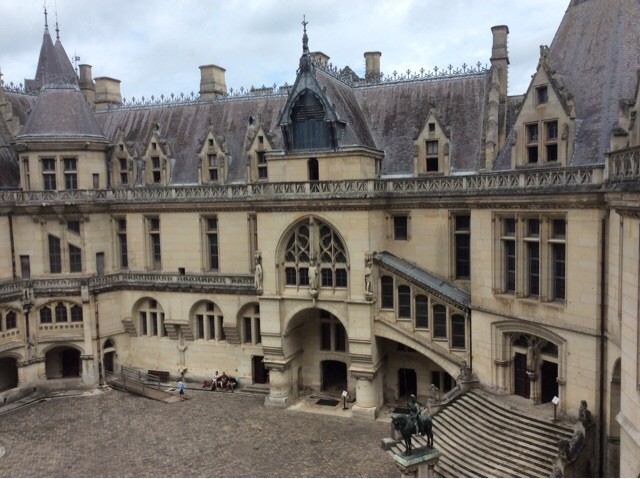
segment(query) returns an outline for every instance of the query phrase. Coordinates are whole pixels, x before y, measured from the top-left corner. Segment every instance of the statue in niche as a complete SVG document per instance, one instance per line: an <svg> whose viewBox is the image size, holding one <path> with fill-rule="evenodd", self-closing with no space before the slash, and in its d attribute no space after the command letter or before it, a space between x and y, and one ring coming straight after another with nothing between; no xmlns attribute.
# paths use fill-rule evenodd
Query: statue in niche
<svg viewBox="0 0 640 479"><path fill-rule="evenodd" d="M255 262L254 281L254 285L257 291L261 292L263 288L263 270L261 264L261 256L260 252L255 252Z"/></svg>
<svg viewBox="0 0 640 479"><path fill-rule="evenodd" d="M535 373L536 368L537 364L537 354L538 338L534 337L528 337L527 339L528 347L527 345L526 362L527 362L526 367L528 373Z"/></svg>
<svg viewBox="0 0 640 479"><path fill-rule="evenodd" d="M319 276L318 268L316 262L316 255L311 255L309 268L308 272L309 280L309 291L312 296L317 296L318 292L319 280L318 276Z"/></svg>
<svg viewBox="0 0 640 479"><path fill-rule="evenodd" d="M372 277L372 261L369 257L366 262L364 273L365 279L365 295L368 299L373 296Z"/></svg>

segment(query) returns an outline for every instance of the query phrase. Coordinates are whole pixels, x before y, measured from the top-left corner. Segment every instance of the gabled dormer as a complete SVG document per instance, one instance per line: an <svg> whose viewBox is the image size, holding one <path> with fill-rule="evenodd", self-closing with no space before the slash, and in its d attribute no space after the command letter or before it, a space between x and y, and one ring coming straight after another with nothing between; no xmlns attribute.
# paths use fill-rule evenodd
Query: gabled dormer
<svg viewBox="0 0 640 479"><path fill-rule="evenodd" d="M228 156L225 145L224 138L216 135L210 123L207 135L201 143L198 156L199 156L198 176L201 184L215 183L222 184L226 183L227 171L227 160Z"/></svg>
<svg viewBox="0 0 640 479"><path fill-rule="evenodd" d="M449 133L438 117L434 108L431 109L422 129L414 141L414 175L426 175L443 174L448 175L450 172L449 149Z"/></svg>
<svg viewBox="0 0 640 479"><path fill-rule="evenodd" d="M123 187L132 186L136 183L137 170L136 151L127 142L122 127L119 125L117 137L110 159L109 169L112 187Z"/></svg>
<svg viewBox="0 0 640 479"><path fill-rule="evenodd" d="M638 80L636 86L636 92L635 97L628 107L627 118L628 129L627 146L631 147L640 145L640 118L638 118L638 113L640 110L640 70L638 73ZM625 147L622 145L612 145L612 149L619 149Z"/></svg>
<svg viewBox="0 0 640 479"><path fill-rule="evenodd" d="M266 153L274 150L272 140L264 129L260 123L251 135L248 131L247 144L247 160L248 176L249 182L264 181L268 181L268 169L266 157Z"/></svg>
<svg viewBox="0 0 640 479"><path fill-rule="evenodd" d="M142 180L145 185L152 185L165 186L169 184L171 173L171 154L169 146L166 140L160 134L160 127L156 123L155 130L151 135L143 156L144 168L144 172Z"/></svg>
<svg viewBox="0 0 640 479"><path fill-rule="evenodd" d="M515 122L511 145L512 167L533 167L549 165L567 166L573 153L575 134L575 121L576 113L572 95L564 81L550 66L548 62L549 48L541 45L541 55L537 70L526 93L519 113Z"/></svg>

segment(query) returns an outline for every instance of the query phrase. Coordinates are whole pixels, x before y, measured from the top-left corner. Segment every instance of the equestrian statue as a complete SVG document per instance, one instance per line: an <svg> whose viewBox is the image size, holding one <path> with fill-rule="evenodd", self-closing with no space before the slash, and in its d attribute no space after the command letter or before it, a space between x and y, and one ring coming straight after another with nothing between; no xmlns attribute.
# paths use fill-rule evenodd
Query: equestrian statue
<svg viewBox="0 0 640 479"><path fill-rule="evenodd" d="M427 448L433 448L433 435L432 430L433 422L426 410L422 412L420 408L421 404L416 400L416 396L412 394L408 404L409 414L404 416L398 416L392 417L392 423L395 429L401 433L405 446L405 455L410 455L412 452L412 438L413 434L419 434L422 436L427 436Z"/></svg>

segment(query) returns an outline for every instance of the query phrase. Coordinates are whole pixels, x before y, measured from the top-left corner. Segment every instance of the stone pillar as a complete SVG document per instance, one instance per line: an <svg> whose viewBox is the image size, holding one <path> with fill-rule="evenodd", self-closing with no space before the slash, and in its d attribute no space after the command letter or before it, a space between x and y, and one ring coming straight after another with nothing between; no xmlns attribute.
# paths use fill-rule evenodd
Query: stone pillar
<svg viewBox="0 0 640 479"><path fill-rule="evenodd" d="M269 370L269 377L270 393L265 399L265 405L275 407L285 407L290 403L293 398L291 392L290 369L286 368L275 368L271 367Z"/></svg>
<svg viewBox="0 0 640 479"><path fill-rule="evenodd" d="M371 419L376 419L378 406L377 394L375 384L374 378L370 377L356 376L356 400L355 404L352 408L353 417L359 417Z"/></svg>

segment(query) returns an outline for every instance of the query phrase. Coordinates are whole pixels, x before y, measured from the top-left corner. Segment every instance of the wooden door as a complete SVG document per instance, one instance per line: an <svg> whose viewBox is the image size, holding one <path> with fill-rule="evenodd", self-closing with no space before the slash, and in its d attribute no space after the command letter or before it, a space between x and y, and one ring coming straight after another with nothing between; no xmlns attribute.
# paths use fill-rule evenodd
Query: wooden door
<svg viewBox="0 0 640 479"><path fill-rule="evenodd" d="M530 398L530 384L526 369L527 362L525 354L517 353L516 352L513 364L514 366L514 394L527 398Z"/></svg>
<svg viewBox="0 0 640 479"><path fill-rule="evenodd" d="M254 384L264 384L268 382L268 372L265 368L263 360L263 356L252 356L253 368L253 380Z"/></svg>
<svg viewBox="0 0 640 479"><path fill-rule="evenodd" d="M553 397L558 395L558 385L557 381L558 371L558 367L557 363L547 361L543 361L540 369L541 383L541 403L546 403L551 401Z"/></svg>

